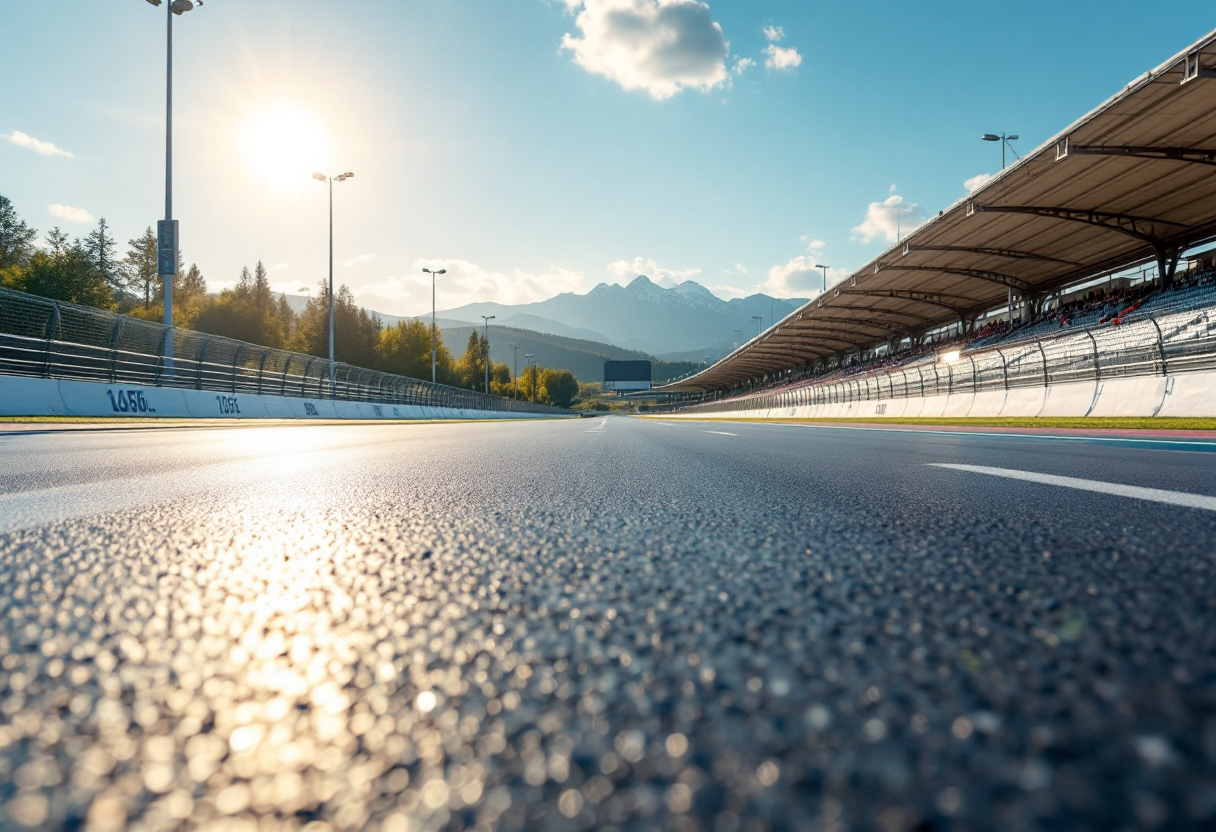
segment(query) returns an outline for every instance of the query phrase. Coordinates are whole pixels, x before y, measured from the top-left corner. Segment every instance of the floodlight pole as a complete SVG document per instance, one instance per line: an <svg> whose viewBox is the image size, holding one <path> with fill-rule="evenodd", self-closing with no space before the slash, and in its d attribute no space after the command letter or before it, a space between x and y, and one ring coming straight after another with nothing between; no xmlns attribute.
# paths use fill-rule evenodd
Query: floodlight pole
<svg viewBox="0 0 1216 832"><path fill-rule="evenodd" d="M166 112L166 161L165 184L165 223L172 223L172 63L172 22L173 16L172 1L166 4L167 34ZM176 271L176 256L174 256L173 271L162 275L164 308L163 313L164 322L167 327L173 327L173 316L172 293L174 278ZM170 358L173 353L171 332L165 341L166 358ZM173 242L176 250L177 244L176 238Z"/></svg>
<svg viewBox="0 0 1216 832"><path fill-rule="evenodd" d="M823 270L823 287L822 294L826 294L827 276L827 271L831 266L815 264L815 268Z"/></svg>
<svg viewBox="0 0 1216 832"><path fill-rule="evenodd" d="M762 320L762 316L752 316L751 320L758 322L758 337L763 331Z"/></svg>
<svg viewBox="0 0 1216 832"><path fill-rule="evenodd" d="M497 317L493 315L488 316L482 315L485 325L485 351L484 355L485 365L485 391L487 395L490 394L490 348L488 336L488 329L489 321Z"/></svg>
<svg viewBox="0 0 1216 832"><path fill-rule="evenodd" d="M1016 151L1014 151L1010 142L1019 139L1019 135L1008 135L1003 132L1000 135L988 133L981 136L981 140L993 142L1000 142L1001 146L1002 160L1002 172L1006 167L1006 145L1010 151L1017 157Z"/></svg>
<svg viewBox="0 0 1216 832"><path fill-rule="evenodd" d="M432 275L432 326L431 331L432 361L432 384L437 383L436 378L436 298L435 282L437 275L446 274L446 269L432 270L428 268L423 268L423 272Z"/></svg>
<svg viewBox="0 0 1216 832"><path fill-rule="evenodd" d="M509 344L513 351L513 361L514 397L518 401L518 352L519 348L518 345L513 344Z"/></svg>
<svg viewBox="0 0 1216 832"><path fill-rule="evenodd" d="M334 278L333 189L333 184L335 180L340 182L352 177L353 173L348 172L335 176L331 176L319 173L314 173L313 178L320 181L326 182L328 190L329 216L328 226L329 244L329 261L327 325L328 333L328 353L331 397L335 395L335 370L334 285Z"/></svg>
<svg viewBox="0 0 1216 832"><path fill-rule="evenodd" d="M732 332L735 336L735 344L734 349L738 350L741 338L742 330L740 329L733 329Z"/></svg>

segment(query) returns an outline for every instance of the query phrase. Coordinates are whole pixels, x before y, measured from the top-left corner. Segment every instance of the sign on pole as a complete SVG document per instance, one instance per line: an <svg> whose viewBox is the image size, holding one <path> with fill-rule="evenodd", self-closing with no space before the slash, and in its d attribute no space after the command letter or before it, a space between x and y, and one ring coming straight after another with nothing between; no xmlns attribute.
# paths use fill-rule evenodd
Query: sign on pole
<svg viewBox="0 0 1216 832"><path fill-rule="evenodd" d="M158 275L162 276L171 275L176 275L178 264L178 220L159 220L157 224L157 251Z"/></svg>

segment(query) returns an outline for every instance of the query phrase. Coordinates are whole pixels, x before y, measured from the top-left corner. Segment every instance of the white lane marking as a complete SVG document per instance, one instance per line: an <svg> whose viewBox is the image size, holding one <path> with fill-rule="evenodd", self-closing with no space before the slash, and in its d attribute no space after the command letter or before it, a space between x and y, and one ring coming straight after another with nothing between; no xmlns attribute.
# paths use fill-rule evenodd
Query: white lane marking
<svg viewBox="0 0 1216 832"><path fill-rule="evenodd" d="M722 431L708 430L710 431L705 431L706 433L727 436L737 437L739 434Z"/></svg>
<svg viewBox="0 0 1216 832"><path fill-rule="evenodd" d="M1032 482L1174 505L1216 511L1216 497L1092 480L993 467L939 463L931 463L929 466Z"/></svg>
<svg viewBox="0 0 1216 832"><path fill-rule="evenodd" d="M847 430L960 437L1009 438L1051 440L1081 442L1105 442L1178 445L1181 449L1198 446L1209 447L1216 447L1216 442L1190 439L1176 439L1144 437L1079 435L1067 435L966 431L934 430L907 428L875 427L830 424L807 424L787 422L756 422L748 423L754 425L805 428L828 430Z"/></svg>
<svg viewBox="0 0 1216 832"><path fill-rule="evenodd" d="M606 418L593 428L587 430L584 432L591 433L603 433L607 423Z"/></svg>

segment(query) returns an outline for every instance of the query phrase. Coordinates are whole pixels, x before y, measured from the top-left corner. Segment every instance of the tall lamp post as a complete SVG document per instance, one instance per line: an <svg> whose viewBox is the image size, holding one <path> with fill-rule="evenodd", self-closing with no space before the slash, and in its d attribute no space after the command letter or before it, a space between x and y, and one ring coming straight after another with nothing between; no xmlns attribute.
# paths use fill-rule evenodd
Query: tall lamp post
<svg viewBox="0 0 1216 832"><path fill-rule="evenodd" d="M193 9L196 4L189 0L173 0L166 7L167 32L166 73L166 118L165 219L157 222L157 255L158 275L162 278L164 307L163 318L166 327L173 327L173 284L177 271L179 246L177 221L173 220L172 200L172 27L173 16L182 14ZM173 341L171 331L165 339L165 359L171 359L173 355ZM163 0L147 0L151 5L160 6ZM196 5L202 6L202 0Z"/></svg>
<svg viewBox="0 0 1216 832"><path fill-rule="evenodd" d="M489 321L497 317L493 315L488 316L482 315L485 325L485 352L484 356L485 364L485 391L487 395L490 394L490 348L488 336L488 329Z"/></svg>
<svg viewBox="0 0 1216 832"><path fill-rule="evenodd" d="M981 136L981 140L991 142L1000 142L1002 154L1002 171L1006 166L1006 146L1013 155L1020 160L1020 158L1010 143L1019 139L1019 135L1006 135L1005 133L997 134L988 133Z"/></svg>
<svg viewBox="0 0 1216 832"><path fill-rule="evenodd" d="M826 289L827 271L831 266L815 264L814 268L821 269L823 272L823 288L822 293L826 295Z"/></svg>
<svg viewBox="0 0 1216 832"><path fill-rule="evenodd" d="M738 350L741 338L742 330L740 329L733 329L732 332L735 336L735 345L734 349Z"/></svg>
<svg viewBox="0 0 1216 832"><path fill-rule="evenodd" d="M435 280L436 276L446 274L446 269L432 270L427 268L423 268L423 272L432 275L432 324L431 331L432 361L432 383L436 383L436 341Z"/></svg>
<svg viewBox="0 0 1216 832"><path fill-rule="evenodd" d="M346 172L336 176L330 176L320 173L314 173L313 178L319 181L326 182L328 186L329 214L329 266L327 323L328 329L328 357L330 364L331 395L333 391L335 354L334 339L334 287L333 283L334 263L333 218L333 190L332 186L334 181L344 181L354 176L353 172Z"/></svg>
<svg viewBox="0 0 1216 832"><path fill-rule="evenodd" d="M514 396L517 401L518 399L518 354L519 346L514 344L508 344L513 351L513 360Z"/></svg>
<svg viewBox="0 0 1216 832"><path fill-rule="evenodd" d="M534 364L535 354L525 354L525 371L527 372L529 368L534 368ZM532 390L532 401L535 402L536 396L535 373L533 373Z"/></svg>
<svg viewBox="0 0 1216 832"><path fill-rule="evenodd" d="M762 321L762 316L752 316L751 320L757 322L758 326L758 336L763 332Z"/></svg>

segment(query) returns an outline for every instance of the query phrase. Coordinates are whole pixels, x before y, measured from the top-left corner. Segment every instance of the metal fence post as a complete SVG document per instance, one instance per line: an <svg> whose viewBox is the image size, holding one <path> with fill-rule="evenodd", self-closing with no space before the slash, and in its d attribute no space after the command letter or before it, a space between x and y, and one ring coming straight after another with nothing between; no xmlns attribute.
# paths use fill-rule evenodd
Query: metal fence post
<svg viewBox="0 0 1216 832"><path fill-rule="evenodd" d="M1168 375L1166 354L1164 348L1163 335L1161 329L1154 316L1150 315L1147 316L1150 321L1154 325L1157 335L1158 348L1160 356L1163 376Z"/></svg>
<svg viewBox="0 0 1216 832"><path fill-rule="evenodd" d="M995 350L1000 357L1002 362L1002 366L1004 382L1004 389L1009 390L1008 363L1003 353L999 348Z"/></svg>
<svg viewBox="0 0 1216 832"><path fill-rule="evenodd" d="M196 361L196 377L195 390L203 390L202 384L203 368L207 350L213 338L205 338L201 346Z"/></svg>
<svg viewBox="0 0 1216 832"><path fill-rule="evenodd" d="M165 350L166 343L171 334L171 328L167 327L162 327L160 341L158 345L156 371L154 378L154 384L160 387L162 371L164 370L166 357Z"/></svg>
<svg viewBox="0 0 1216 832"><path fill-rule="evenodd" d="M265 364L269 351L267 350L262 353L259 363L258 371L257 390L258 395L262 395L263 381L263 377Z"/></svg>
<svg viewBox="0 0 1216 832"><path fill-rule="evenodd" d="M1091 341L1093 348L1094 372L1094 377L1096 381L1101 379L1100 370L1099 355L1098 346L1095 338L1089 328L1087 326L1084 331Z"/></svg>
<svg viewBox="0 0 1216 832"><path fill-rule="evenodd" d="M288 376L290 367L294 356L288 354L287 359L284 365L282 373L280 392L280 395L286 395L286 383Z"/></svg>
<svg viewBox="0 0 1216 832"><path fill-rule="evenodd" d="M60 329L60 310L58 301L52 301L52 314L46 325L45 332L45 343L44 368L43 375L48 378L51 376L52 356L52 339L57 330Z"/></svg>
<svg viewBox="0 0 1216 832"><path fill-rule="evenodd" d="M1048 364L1046 354L1040 339L1035 338L1035 342L1040 352L1043 366L1043 381L1044 387L1049 386L1049 379Z"/></svg>
<svg viewBox="0 0 1216 832"><path fill-rule="evenodd" d="M125 316L118 316L111 331L110 339L110 366L109 379L111 384L117 383L117 344L122 332Z"/></svg>
<svg viewBox="0 0 1216 832"><path fill-rule="evenodd" d="M234 394L237 392L237 377L241 353L243 349L243 345L239 345L236 350L233 360L232 366L231 389Z"/></svg>

